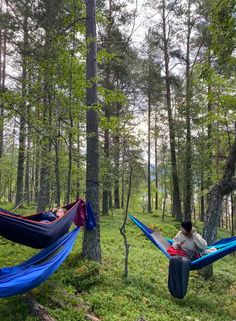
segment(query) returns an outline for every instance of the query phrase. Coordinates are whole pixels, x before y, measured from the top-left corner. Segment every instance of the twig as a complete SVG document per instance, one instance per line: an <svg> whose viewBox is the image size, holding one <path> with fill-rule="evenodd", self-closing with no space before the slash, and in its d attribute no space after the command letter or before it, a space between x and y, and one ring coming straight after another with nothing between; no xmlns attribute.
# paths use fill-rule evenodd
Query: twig
<svg viewBox="0 0 236 321"><path fill-rule="evenodd" d="M125 262L124 275L126 279L128 276L128 261L129 249L129 245L127 239L126 232L126 228L125 230L127 220L129 203L131 190L132 176L132 165L130 168L129 182L127 199L126 204L126 208L124 214L124 219L122 227L120 228L120 232L122 235L124 239L125 253Z"/></svg>
<svg viewBox="0 0 236 321"><path fill-rule="evenodd" d="M23 203L25 200L26 199L22 199L15 207L12 211L14 211L18 209Z"/></svg>

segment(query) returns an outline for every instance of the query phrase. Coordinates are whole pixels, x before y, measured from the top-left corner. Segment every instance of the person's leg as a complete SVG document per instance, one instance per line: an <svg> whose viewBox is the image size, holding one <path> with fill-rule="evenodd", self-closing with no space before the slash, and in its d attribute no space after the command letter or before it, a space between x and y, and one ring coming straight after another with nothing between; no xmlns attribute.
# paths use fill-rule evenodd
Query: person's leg
<svg viewBox="0 0 236 321"><path fill-rule="evenodd" d="M183 298L187 292L190 264L191 260L185 257L179 256L174 256L170 258L169 266L168 287L171 294L175 297L180 298L178 299L183 299Z"/></svg>

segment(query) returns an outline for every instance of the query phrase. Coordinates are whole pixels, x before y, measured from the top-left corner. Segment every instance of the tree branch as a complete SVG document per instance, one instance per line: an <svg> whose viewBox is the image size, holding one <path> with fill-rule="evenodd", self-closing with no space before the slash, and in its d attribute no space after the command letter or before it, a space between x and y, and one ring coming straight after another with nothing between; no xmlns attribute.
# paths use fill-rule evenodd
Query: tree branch
<svg viewBox="0 0 236 321"><path fill-rule="evenodd" d="M35 315L40 319L38 320L45 321L55 321L55 319L51 317L48 312L42 305L38 303L34 297L29 293L26 293L24 296L29 304L30 304L30 306L34 315Z"/></svg>

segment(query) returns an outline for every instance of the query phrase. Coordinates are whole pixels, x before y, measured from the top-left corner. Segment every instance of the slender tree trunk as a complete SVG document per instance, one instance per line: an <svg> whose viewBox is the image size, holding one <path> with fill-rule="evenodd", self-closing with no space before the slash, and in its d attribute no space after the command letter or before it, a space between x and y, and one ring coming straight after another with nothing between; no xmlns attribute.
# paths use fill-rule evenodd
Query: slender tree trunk
<svg viewBox="0 0 236 321"><path fill-rule="evenodd" d="M204 191L206 183L205 182L206 178L205 177L205 169L206 171L205 165L205 161L204 164L202 160L201 159L201 164L200 171L201 169L200 176L200 215L200 219L203 223L205 219L205 202ZM201 155L204 155L205 158L205 154L204 152L205 148L205 139L203 140L205 137L204 132L204 128L202 125L201 132L202 137L201 140L201 147L200 152L201 150ZM207 143L208 145L208 141L207 139Z"/></svg>
<svg viewBox="0 0 236 321"><path fill-rule="evenodd" d="M26 154L25 158L26 158L25 166L25 170L24 195L24 199L28 206L29 206L30 200L30 183L31 185L30 178L30 147L31 143L30 134L30 108L31 107L27 106L26 111L26 116L27 124L25 129L26 137ZM28 81L30 84L30 77L28 77Z"/></svg>
<svg viewBox="0 0 236 321"><path fill-rule="evenodd" d="M235 198L232 192L230 196L231 196L231 236L234 236L235 234L235 226L236 228L235 221L236 223L235 216L235 212L236 200L236 196Z"/></svg>
<svg viewBox="0 0 236 321"><path fill-rule="evenodd" d="M71 195L71 185L72 165L72 158L73 148L72 135L73 121L72 116L70 111L70 130L68 140L68 165L67 182L67 189L66 200L67 204L70 203Z"/></svg>
<svg viewBox="0 0 236 321"><path fill-rule="evenodd" d="M41 157L40 180L39 194L38 195L37 211L42 211L46 209L46 207L50 205L51 193L51 182L50 178L52 161L51 155L52 143L52 135L48 135L47 132L51 130L53 116L52 115L52 107L54 88L54 73L53 68L56 55L55 41L57 28L56 21L53 17L55 13L56 7L61 3L54 1L44 1L45 9L45 16L43 24L44 24L45 34L44 55L43 82L42 80L43 92L43 104L44 110L42 126L45 132L41 142ZM55 140L56 134L53 137Z"/></svg>
<svg viewBox="0 0 236 321"><path fill-rule="evenodd" d="M16 200L15 205L16 207L21 203L23 202L24 191L23 187L24 177L24 169L25 149L25 123L24 116L21 115L20 118L19 138L18 160L17 170L17 174L16 193ZM24 106L21 106L21 108L24 108Z"/></svg>
<svg viewBox="0 0 236 321"><path fill-rule="evenodd" d="M41 150L42 149L38 148L39 144L39 140L40 139L36 138L35 159L35 175L34 173L35 181L34 188L35 202L38 202L39 192L40 173L40 169L41 163L39 160L41 159Z"/></svg>
<svg viewBox="0 0 236 321"><path fill-rule="evenodd" d="M99 202L99 155L98 132L98 116L94 107L97 103L97 85L96 81L97 71L97 55L96 32L96 0L86 0L86 29L87 51L86 74L87 85L86 92L86 105L88 106L87 115L87 126L86 130L87 134L87 157L86 180L86 198L91 204L94 212L97 225L93 230L84 230L83 247L83 254L86 258L100 262L101 262L100 231Z"/></svg>
<svg viewBox="0 0 236 321"><path fill-rule="evenodd" d="M67 189L66 202L69 203L70 203L71 195L71 184L72 166L72 158L73 148L72 143L73 145L72 138L72 127L71 127L69 135L69 136L68 142L69 140L68 148L68 166L67 183ZM72 122L71 121L73 127L73 120Z"/></svg>
<svg viewBox="0 0 236 321"><path fill-rule="evenodd" d="M192 188L192 174L191 163L192 159L191 144L191 108L190 103L191 105L190 80L190 38L191 32L190 9L190 0L188 0L188 19L187 24L188 28L187 35L187 43L186 66L186 139L185 162L185 172L184 179L185 177L184 186L184 220L191 220L191 210Z"/></svg>
<svg viewBox="0 0 236 321"><path fill-rule="evenodd" d="M129 246L126 233L126 224L128 216L128 212L130 196L131 192L132 178L132 165L130 168L129 179L128 192L126 204L126 207L124 215L124 219L122 227L120 228L120 232L122 235L124 240L125 254L125 258L124 273L124 277L127 278L128 276L128 260L129 250Z"/></svg>
<svg viewBox="0 0 236 321"><path fill-rule="evenodd" d="M108 199L109 210L111 210L113 207L113 198L112 191L109 191L108 196L109 196Z"/></svg>
<svg viewBox="0 0 236 321"><path fill-rule="evenodd" d="M39 191L37 201L37 211L40 212L45 210L48 205L49 207L50 201L50 185L51 159L50 154L51 156L51 140L48 136L44 136L41 141L41 163L40 174ZM44 83L44 95L43 99L45 114L46 116L43 122L43 126L48 128L52 122L52 117L50 108L51 104L52 80L50 76L45 68Z"/></svg>
<svg viewBox="0 0 236 321"><path fill-rule="evenodd" d="M80 190L81 186L80 179L80 165L81 167L80 160L80 138L81 140L80 135L80 123L78 122L78 127L77 144L77 182L76 187L77 185L76 194L76 199L78 200L80 197Z"/></svg>
<svg viewBox="0 0 236 321"><path fill-rule="evenodd" d="M115 138L115 174L114 191L114 208L119 209L120 207L120 192L119 188L120 182L120 142L118 134L118 132Z"/></svg>
<svg viewBox="0 0 236 321"><path fill-rule="evenodd" d="M27 138L26 155L25 172L25 183L24 194L24 198L28 206L30 202L30 155L30 144L29 131L27 126Z"/></svg>
<svg viewBox="0 0 236 321"><path fill-rule="evenodd" d="M166 206L167 194L167 190L166 175L166 169L164 165L164 197L163 202L162 217L162 221L164 221L165 214L166 210Z"/></svg>
<svg viewBox="0 0 236 321"><path fill-rule="evenodd" d="M72 168L73 150L73 143L72 138L73 140L72 134L73 124L72 105L72 94L73 74L72 72L73 68L73 59L74 51L73 51L70 57L70 69L69 88L69 119L70 125L68 141L68 165L67 184L67 191L66 200L67 204L70 203L71 195L71 183Z"/></svg>
<svg viewBox="0 0 236 321"><path fill-rule="evenodd" d="M165 163L165 159L166 153L165 155L166 148L163 142L162 143L162 151L163 157L162 164L164 175L163 179L164 187L163 185L164 193L164 194L162 202L163 202L162 207L162 221L164 221L165 214L166 208L167 192L167 184L166 180L167 176L167 171Z"/></svg>
<svg viewBox="0 0 236 321"><path fill-rule="evenodd" d="M114 164L115 164L114 168L115 172L114 185L114 208L119 209L120 207L120 139L119 128L116 132L114 140L115 149L114 154ZM117 121L119 121L120 115L120 108L119 104L117 104L116 109L116 113Z"/></svg>
<svg viewBox="0 0 236 321"><path fill-rule="evenodd" d="M26 54L28 47L28 18L25 12L25 15L23 25L23 35L24 35L22 55L22 80L21 78L22 86L21 92L22 96L22 102L20 108L20 118L19 141L18 159L17 174L17 182L16 199L15 203L16 207L23 202L24 196L24 172L25 150L25 142L26 138L25 125L25 118L26 114L25 110L26 106L25 107L26 92L27 70L27 65Z"/></svg>
<svg viewBox="0 0 236 321"><path fill-rule="evenodd" d="M151 59L149 55L148 67L149 71L148 69L148 202L148 206L147 210L149 214L150 213L152 212L151 197Z"/></svg>
<svg viewBox="0 0 236 321"><path fill-rule="evenodd" d="M2 31L0 27L0 92L4 92L5 88L6 66L6 30L4 30L3 37L2 36ZM4 125L4 107L3 102L0 101L0 165L3 157L3 143ZM0 196L2 193L1 191L2 187L2 166L0 166L0 192ZM1 8L0 10L0 14L2 12Z"/></svg>
<svg viewBox="0 0 236 321"><path fill-rule="evenodd" d="M180 196L179 189L179 185L177 169L176 154L175 131L174 127L174 123L172 115L171 96L171 91L169 66L169 62L168 41L166 27L166 11L165 13L166 5L165 0L163 0L162 3L163 4L162 11L163 9L162 16L163 33L164 43L164 50L165 70L166 92L166 97L168 113L168 122L169 126L170 146L171 153L172 173L172 183L173 197L172 195L173 202L172 211L177 220L182 220L182 213Z"/></svg>
<svg viewBox="0 0 236 321"><path fill-rule="evenodd" d="M225 200L225 228L228 229L228 213L229 215L228 206L228 197L226 194ZM224 215L222 215L222 222L223 223L224 223ZM223 226L223 224L222 224L222 228Z"/></svg>
<svg viewBox="0 0 236 321"><path fill-rule="evenodd" d="M31 152L32 154L32 165L30 171L30 182L31 180L30 189L30 203L32 203L34 199L35 195L34 196L35 186L35 154Z"/></svg>
<svg viewBox="0 0 236 321"><path fill-rule="evenodd" d="M125 186L125 141L124 144L122 154L122 173L121 190L121 208L124 209L124 202Z"/></svg>
<svg viewBox="0 0 236 321"><path fill-rule="evenodd" d="M200 220L203 221L204 221L205 215L205 204L204 193L203 195L204 191L204 178L203 167L201 170L201 177L200 190L201 188L200 194L201 192L200 197Z"/></svg>
<svg viewBox="0 0 236 321"><path fill-rule="evenodd" d="M155 210L158 210L158 204L159 206L158 199L158 161L157 152L158 154L157 145L158 134L157 123L157 107L156 105L155 112Z"/></svg>
<svg viewBox="0 0 236 321"><path fill-rule="evenodd" d="M108 165L109 163L109 140L110 142L109 135L109 130L107 129L105 129L104 138L104 161L105 172L103 176L103 187L102 208L102 212L104 215L108 215L109 211L109 174L110 166ZM105 115L108 119L107 110L108 106L105 106Z"/></svg>
<svg viewBox="0 0 236 321"><path fill-rule="evenodd" d="M0 31L0 86L2 86L2 50L3 44L2 46L3 41L2 28L1 26ZM0 9L0 14L2 17L2 3L0 3L1 4Z"/></svg>
<svg viewBox="0 0 236 321"><path fill-rule="evenodd" d="M212 185L212 123L209 121L207 128L207 147L208 153L207 172L207 177L206 186L208 190L209 190ZM212 94L212 90L210 82L211 81L210 79L208 84L207 91L207 97L208 95L207 102L208 114L208 118L211 119L211 114L213 111ZM209 54L208 59L208 64L210 68L211 66L211 58Z"/></svg>
<svg viewBox="0 0 236 321"><path fill-rule="evenodd" d="M111 177L110 154L110 130L107 125L104 131L104 163L103 186L102 209L102 214L108 215L111 201ZM108 2L108 10L107 20L108 22L106 26L106 41L105 45L108 53L111 53L112 40L111 39L111 29L113 24L112 13L112 1L110 0ZM108 61L105 68L105 88L111 91L112 87L110 78L111 76L111 69L110 62ZM111 104L105 102L104 107L104 112L107 123L109 123L111 114Z"/></svg>
<svg viewBox="0 0 236 321"><path fill-rule="evenodd" d="M59 207L61 202L61 190L60 169L60 165L59 148L59 143L58 138L60 134L58 131L58 135L55 140L55 166L56 184L56 206ZM60 128L60 124L58 124L58 128ZM66 202L69 203L69 202L70 201Z"/></svg>
<svg viewBox="0 0 236 321"><path fill-rule="evenodd" d="M1 165L2 160L3 156L3 142L4 126L4 109L2 104L0 104L0 165ZM2 166L0 166L0 189L0 193L1 195L2 178Z"/></svg>
<svg viewBox="0 0 236 321"><path fill-rule="evenodd" d="M37 212L39 212L44 211L49 204L50 202L50 180L49 182L50 176L50 164L48 160L48 158L51 152L49 141L47 137L43 137L42 144L43 148L41 166L40 172L39 191L37 201Z"/></svg>
<svg viewBox="0 0 236 321"><path fill-rule="evenodd" d="M12 149L11 160L11 164L10 171L11 173L9 181L9 188L8 197L8 201L10 204L13 200L13 169L15 165L15 161L14 157L15 151L15 143L16 127L16 123L14 120L13 135Z"/></svg>

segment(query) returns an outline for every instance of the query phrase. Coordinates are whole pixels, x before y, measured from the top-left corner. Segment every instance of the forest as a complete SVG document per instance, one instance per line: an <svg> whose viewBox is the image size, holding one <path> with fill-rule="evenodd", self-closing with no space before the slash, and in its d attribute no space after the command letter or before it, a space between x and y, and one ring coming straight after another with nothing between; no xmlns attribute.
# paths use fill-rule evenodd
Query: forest
<svg viewBox="0 0 236 321"><path fill-rule="evenodd" d="M230 254L208 267L190 274L188 295L181 301L170 296L167 289L168 262L142 234L128 217L129 212L146 224L150 230L159 231L167 238L173 238L179 230L181 221L190 220L211 247L219 239L235 240L236 222L236 81L236 0L230 0L33 0L0 0L0 230L1 266L15 266L36 253L32 248L17 244L15 227L9 221L10 241L6 239L5 217L19 215L27 216L71 204L67 212L72 212L80 198L90 203L96 225L93 229L82 228L73 250L61 267L46 281L29 292L0 300L0 313L2 321L71 320L167 321L178 320L201 321L233 321L236 317L236 292L235 255ZM0 296L2 283L0 270Z"/></svg>

